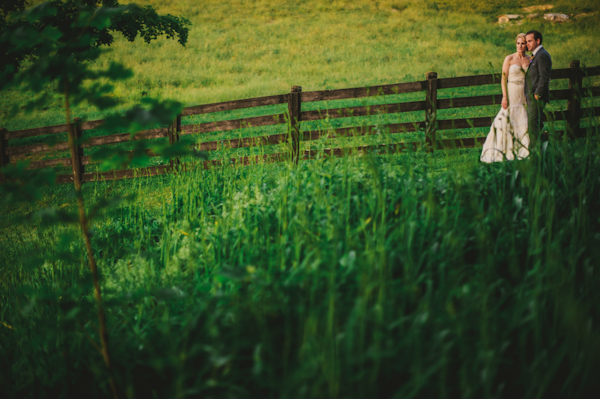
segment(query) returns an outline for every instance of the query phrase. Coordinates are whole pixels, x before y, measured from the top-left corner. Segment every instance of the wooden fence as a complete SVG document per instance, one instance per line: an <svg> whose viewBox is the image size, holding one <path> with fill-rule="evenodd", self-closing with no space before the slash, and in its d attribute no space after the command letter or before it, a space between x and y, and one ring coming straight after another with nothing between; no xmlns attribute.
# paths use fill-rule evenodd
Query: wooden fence
<svg viewBox="0 0 600 399"><path fill-rule="evenodd" d="M429 72L423 81L359 88L305 92L298 86L293 86L290 93L256 98L186 107L170 126L138 132L133 136L128 133L112 134L82 139L83 132L101 127L104 120L84 122L76 118L72 124L67 124L14 131L0 130L0 167L30 159L29 169L34 169L59 166L72 167L73 173L58 176L58 182L84 182L128 178L136 176L166 174L174 170L174 163L142 168L99 172L86 172L86 167L92 163L90 156L85 153L92 147L112 145L129 141L165 138L172 144L178 142L182 135L201 135L211 132L230 131L243 128L278 125L280 132L261 136L199 142L198 151L213 151L224 148L237 149L288 143L288 150L282 152L232 158L233 163L273 162L314 158L319 153L341 156L351 150L356 153L377 149L393 152L425 146L429 150L472 147L481 145L486 137L467 137L439 139L437 133L444 130L481 128L490 126L493 116L450 119L439 119L436 114L441 110L501 104L501 94L437 99L441 90L497 84L495 91L499 92L500 74L493 74L439 79L436 72ZM426 140L361 146L328 148L318 151L309 149L301 151L301 142L377 134L382 126L353 126L334 129L302 130L301 123L318 120L402 113L423 112L423 118L418 121L385 125L388 134L400 133L423 132ZM582 136L581 120L599 115L600 107L582 107L582 98L599 96L600 87L593 84L584 85L584 77L600 76L600 66L581 68L578 61L572 61L569 68L552 70L552 81L568 80L568 88L551 90L551 98L567 105L546 114L548 120L565 122L564 132L573 137ZM313 102L373 97L382 98L386 96L420 92L424 95L416 101L346 107L331 109L302 110L302 105ZM288 112L239 119L185 124L185 119L190 116L285 104ZM68 133L68 140L51 145L48 141L53 135ZM41 141L22 145L11 145L11 141L35 137ZM61 152L70 151L71 157L42 159ZM204 168L221 164L221 159L204 161Z"/></svg>

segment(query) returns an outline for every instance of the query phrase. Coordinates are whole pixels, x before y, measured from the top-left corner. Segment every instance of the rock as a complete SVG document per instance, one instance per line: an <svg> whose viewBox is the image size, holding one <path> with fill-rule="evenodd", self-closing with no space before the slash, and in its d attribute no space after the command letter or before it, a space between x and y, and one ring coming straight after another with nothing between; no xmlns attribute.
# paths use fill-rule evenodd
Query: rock
<svg viewBox="0 0 600 399"><path fill-rule="evenodd" d="M531 13L533 14L528 14L527 17L529 19L533 19L538 17L540 15L536 13Z"/></svg>
<svg viewBox="0 0 600 399"><path fill-rule="evenodd" d="M522 18L522 16L518 14L505 14L498 17L498 23L501 24L507 23L511 21L516 20L520 18Z"/></svg>
<svg viewBox="0 0 600 399"><path fill-rule="evenodd" d="M560 13L547 13L549 14L544 14L544 19L554 22L564 22L568 20L569 19L568 15Z"/></svg>

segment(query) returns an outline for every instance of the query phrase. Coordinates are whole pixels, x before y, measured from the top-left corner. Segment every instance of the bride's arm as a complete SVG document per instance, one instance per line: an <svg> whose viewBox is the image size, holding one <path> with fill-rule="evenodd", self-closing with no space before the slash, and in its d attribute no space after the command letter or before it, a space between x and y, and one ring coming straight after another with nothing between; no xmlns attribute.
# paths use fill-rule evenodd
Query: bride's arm
<svg viewBox="0 0 600 399"><path fill-rule="evenodd" d="M510 66L510 56L507 56L504 61L502 69L501 83L502 91L502 100L501 105L503 109L507 109L508 107L507 79L508 75Z"/></svg>

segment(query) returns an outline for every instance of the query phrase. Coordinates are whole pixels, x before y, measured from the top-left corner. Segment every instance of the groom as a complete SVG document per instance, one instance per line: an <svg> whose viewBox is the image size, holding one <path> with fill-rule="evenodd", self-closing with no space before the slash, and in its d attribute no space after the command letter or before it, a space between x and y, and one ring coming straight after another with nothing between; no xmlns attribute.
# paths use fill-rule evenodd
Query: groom
<svg viewBox="0 0 600 399"><path fill-rule="evenodd" d="M543 38L540 32L533 30L526 33L526 42L528 50L533 53L530 65L526 75L525 92L528 108L528 118L529 134L532 141L538 139L541 128L541 121L544 108L549 100L549 86L552 63L549 53L543 48L542 44Z"/></svg>

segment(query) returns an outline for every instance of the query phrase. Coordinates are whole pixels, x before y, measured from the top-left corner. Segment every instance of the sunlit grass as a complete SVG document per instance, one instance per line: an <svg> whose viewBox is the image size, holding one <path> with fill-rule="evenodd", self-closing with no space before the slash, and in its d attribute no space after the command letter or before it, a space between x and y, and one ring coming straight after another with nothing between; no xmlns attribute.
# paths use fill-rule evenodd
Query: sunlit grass
<svg viewBox="0 0 600 399"><path fill-rule="evenodd" d="M287 163L193 168L165 176L84 184L83 193L90 213L92 242L102 276L115 379L124 397L287 398L496 398L583 397L596 390L600 341L597 319L600 212L600 170L597 126L582 140L539 143L528 160L490 165L478 164L479 148L336 157L319 156L296 166ZM474 2L340 2L196 2L154 3L160 11L184 15L196 22L187 49L163 40L149 47L116 42L114 55L138 69L132 86L117 86L118 94L134 102L142 91L192 104L287 92L292 84L302 84L304 91L420 80L428 69L446 77L495 72L520 27L498 28L486 8L483 15L435 10L454 5L459 10ZM0 391L8 398L108 397L107 376L93 342L97 341L94 304L81 235L64 213L77 211L72 186L63 185L44 191L41 202L6 204L0 216ZM594 59L593 41L577 40L576 35L598 35L575 25L546 26L556 67L566 67L571 58ZM385 129L377 136L303 143L301 149L423 140L423 133L386 135ZM191 142L256 136L285 129L284 125L181 137ZM186 124L282 112L283 106L183 118ZM328 102L324 109L421 99L417 94ZM59 123L56 106L29 119L12 119L11 128ZM439 118L463 118L495 115L498 106L440 111ZM422 121L423 112L362 118L364 124ZM353 126L355 117L303 124L303 130ZM499 86L440 92L440 97L479 95L498 91ZM210 156L225 160L239 152L220 150ZM259 154L279 149L274 146L250 150ZM81 110L90 120L102 115L91 110ZM122 198L94 212L94 205ZM569 36L577 46L558 40Z"/></svg>
<svg viewBox="0 0 600 399"><path fill-rule="evenodd" d="M475 150L462 150L464 158L442 152L317 159L294 167L285 163L203 169L162 177L84 185L87 203L133 193L137 199L111 207L95 218L92 227L95 250L102 273L117 382L131 397L176 396L182 392L201 392L208 396L339 397L444 397L451 395L482 397L535 397L559 390L563 398L583 394L597 368L597 327L590 326L597 297L598 223L598 140L574 143L554 142L543 145L526 161L487 165L474 164ZM9 397L30 395L28 375L71 396L104 396L100 359L87 339L96 335L89 321L92 303L76 227L40 226L21 235L27 225L18 225L11 231L3 229L3 244L2 321L12 327L0 330L7 354L20 358L10 375L18 382L8 391ZM73 203L67 187L48 199L47 205ZM83 364L73 371L61 365L64 352ZM33 364L54 364L52 381L43 369L33 369Z"/></svg>
<svg viewBox="0 0 600 399"><path fill-rule="evenodd" d="M495 23L490 10L506 7L505 12L520 10L521 5L490 2L486 13L479 14L462 10L462 2L435 3L427 1L365 1L329 3L314 0L295 4L279 1L240 2L236 1L181 2L165 4L159 1L142 2L156 7L159 12L185 16L192 22L188 44L183 48L176 41L160 38L149 45L137 40L134 44L118 37L99 67L114 61L122 62L135 72L134 78L115 86L115 96L124 99L123 107L132 105L145 96L173 99L191 105L285 93L294 85L301 85L304 91L366 86L422 80L428 71L437 71L440 78L499 72L505 55L514 51L514 36L523 30L540 29L545 35L544 45L552 55L554 68L566 68L572 59L579 59L586 65L599 65L600 59L595 44L599 33L595 27L599 13L564 24L553 24L537 18L520 25L501 26ZM63 123L62 102L58 101L30 116L21 115L6 121L6 114L1 115L2 125L11 130L22 128ZM28 97L24 94L13 93L0 99L4 111L11 105L24 103ZM89 108L81 107L74 113L81 118L98 119L104 114ZM594 6L578 2L562 12L577 12Z"/></svg>

